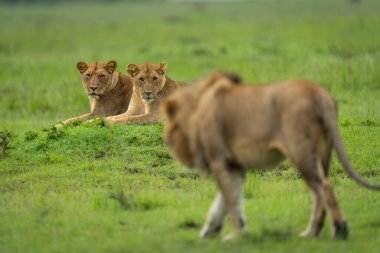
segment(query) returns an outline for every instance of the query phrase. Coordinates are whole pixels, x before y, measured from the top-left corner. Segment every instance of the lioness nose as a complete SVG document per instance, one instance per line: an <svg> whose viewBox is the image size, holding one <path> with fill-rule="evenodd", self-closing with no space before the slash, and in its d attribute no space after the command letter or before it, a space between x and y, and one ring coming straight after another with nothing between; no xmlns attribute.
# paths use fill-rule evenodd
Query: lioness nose
<svg viewBox="0 0 380 253"><path fill-rule="evenodd" d="M152 94L152 91L145 91L145 94L148 96Z"/></svg>
<svg viewBox="0 0 380 253"><path fill-rule="evenodd" d="M94 91L99 87L90 87L91 90Z"/></svg>

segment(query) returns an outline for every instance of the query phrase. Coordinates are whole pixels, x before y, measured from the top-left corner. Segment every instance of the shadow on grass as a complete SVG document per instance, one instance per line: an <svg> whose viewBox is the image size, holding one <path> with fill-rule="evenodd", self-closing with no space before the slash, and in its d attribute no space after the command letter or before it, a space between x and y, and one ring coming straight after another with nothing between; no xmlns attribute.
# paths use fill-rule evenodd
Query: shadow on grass
<svg viewBox="0 0 380 253"><path fill-rule="evenodd" d="M116 200L124 210L141 211L146 211L154 209L160 206L160 204L156 200L143 198L138 198L134 195L130 193L126 195L125 196L124 191L120 191L115 193L116 192L110 192L109 195L110 198Z"/></svg>
<svg viewBox="0 0 380 253"><path fill-rule="evenodd" d="M255 243L272 241L275 242L284 242L289 240L293 238L294 236L294 232L290 227L287 227L283 228L264 228L259 231L255 232L250 232L252 231L246 232L244 233L241 238L244 242L248 242Z"/></svg>
<svg viewBox="0 0 380 253"><path fill-rule="evenodd" d="M200 178L200 177L197 173L189 171L189 172L168 171L164 171L160 170L160 171L155 170L151 170L138 167L131 167L126 166L124 169L125 173L129 175L139 175L143 174L158 177L166 177L168 180L173 181L180 178L185 179L190 179L194 180Z"/></svg>
<svg viewBox="0 0 380 253"><path fill-rule="evenodd" d="M182 229L199 230L201 227L202 226L193 220L186 220L184 221L179 224L179 228Z"/></svg>

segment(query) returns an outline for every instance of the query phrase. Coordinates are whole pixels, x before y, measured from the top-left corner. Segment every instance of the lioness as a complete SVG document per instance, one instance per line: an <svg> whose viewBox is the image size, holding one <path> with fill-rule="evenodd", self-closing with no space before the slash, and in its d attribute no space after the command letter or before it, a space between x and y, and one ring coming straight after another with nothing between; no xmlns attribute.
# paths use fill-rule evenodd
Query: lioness
<svg viewBox="0 0 380 253"><path fill-rule="evenodd" d="M349 233L347 224L342 215L331 185L327 178L332 150L334 147L344 168L353 179L360 184L371 189L380 190L380 186L370 184L359 176L349 164L339 133L337 121L337 106L328 92L321 87L309 81L292 80L268 85L234 85L228 76L222 73L213 73L201 81L198 85L184 88L172 94L162 106L165 128L165 139L178 159L190 167L198 167L212 174L220 189L214 200L200 234L202 238L217 234L221 231L226 213L231 216L233 224L233 232L228 238L232 238L240 233L244 227L243 202L242 194L245 172L249 168L270 168L287 158L296 166L314 195L314 204L309 224L306 230L299 235L303 236L318 236L323 226L327 210L333 220L333 233L335 237L346 239Z"/></svg>
<svg viewBox="0 0 380 253"><path fill-rule="evenodd" d="M133 82L133 93L128 111L123 114L111 117L107 117L106 120L111 124L145 124L162 122L159 110L159 106L162 100L165 98L179 87L186 85L185 83L173 81L172 79L165 75L167 68L167 63L161 63L158 65L146 63L140 66L133 64L129 64L126 69L132 78Z"/></svg>
<svg viewBox="0 0 380 253"><path fill-rule="evenodd" d="M82 84L89 98L91 107L91 112L83 115L65 120L62 124L67 124L74 121L85 121L95 117L103 117L121 114L127 111L133 92L133 88L132 79L128 76L121 73L116 70L117 65L116 61L103 62L97 61L87 64L83 61L77 62L77 68L82 76ZM55 127L59 127L62 125L58 125Z"/></svg>

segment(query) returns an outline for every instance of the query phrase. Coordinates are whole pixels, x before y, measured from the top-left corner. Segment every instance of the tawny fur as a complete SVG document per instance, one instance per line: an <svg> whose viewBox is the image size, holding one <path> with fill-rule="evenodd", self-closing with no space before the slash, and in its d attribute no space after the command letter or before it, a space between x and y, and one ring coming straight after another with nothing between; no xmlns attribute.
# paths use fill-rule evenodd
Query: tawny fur
<svg viewBox="0 0 380 253"><path fill-rule="evenodd" d="M314 200L313 209L308 227L301 236L317 236L322 229L326 213L329 212L333 221L333 234L340 238L348 238L348 230L331 185L327 178L332 150L334 147L344 168L355 181L368 188L379 190L379 186L372 185L358 176L349 164L340 138L337 121L337 107L329 93L321 87L309 81L293 80L265 85L233 85L229 77L220 72L211 74L194 86L182 89L171 95L163 105L162 110L165 123L165 139L173 151L175 156L189 167L197 167L210 172L215 179L220 189L209 212L206 222L201 232L201 238L219 233L223 225L224 218L227 213L231 216L233 224L233 237L240 233L244 227L243 202L242 191L246 169L261 169L272 168L287 158L294 164L313 193Z"/></svg>
<svg viewBox="0 0 380 253"><path fill-rule="evenodd" d="M173 81L172 79L165 75L167 68L167 63L161 63L158 65L146 63L140 66L133 64L129 64L127 67L127 72L131 75L133 82L133 93L128 111L123 114L111 117L107 117L106 120L111 124L149 124L161 122L161 117L159 107L162 101L169 95L175 91L178 87L187 85L186 83Z"/></svg>
<svg viewBox="0 0 380 253"><path fill-rule="evenodd" d="M117 64L115 61L103 62L97 61L89 64L82 62L77 62L77 68L81 74L82 78L82 83L85 91L89 98L91 108L91 112L83 115L65 120L62 124L67 124L74 121L85 121L95 117L104 117L122 114L128 110L133 91L132 79L128 76L121 73L116 70ZM56 127L61 127L61 125L57 125Z"/></svg>

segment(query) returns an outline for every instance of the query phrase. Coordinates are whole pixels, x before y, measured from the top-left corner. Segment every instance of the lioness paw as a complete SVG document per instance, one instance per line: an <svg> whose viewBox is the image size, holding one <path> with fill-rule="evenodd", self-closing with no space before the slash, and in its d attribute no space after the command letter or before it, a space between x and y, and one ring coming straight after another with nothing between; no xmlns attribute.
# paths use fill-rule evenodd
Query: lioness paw
<svg viewBox="0 0 380 253"><path fill-rule="evenodd" d="M309 237L316 236L308 229L306 230L305 230L300 233L299 232L299 237L303 238L307 238Z"/></svg>
<svg viewBox="0 0 380 253"><path fill-rule="evenodd" d="M64 123L60 123L56 125L55 124L54 128L59 129L63 128L65 124Z"/></svg>
<svg viewBox="0 0 380 253"><path fill-rule="evenodd" d="M223 241L227 242L232 241L233 241L237 238L239 234L234 232L232 233L231 233L223 237Z"/></svg>
<svg viewBox="0 0 380 253"><path fill-rule="evenodd" d="M338 239L342 239L345 240L347 239L349 235L349 231L348 226L346 221L336 221L338 222L334 222L334 237Z"/></svg>

